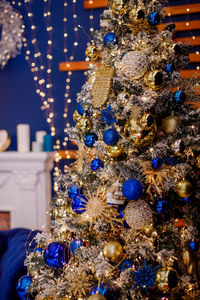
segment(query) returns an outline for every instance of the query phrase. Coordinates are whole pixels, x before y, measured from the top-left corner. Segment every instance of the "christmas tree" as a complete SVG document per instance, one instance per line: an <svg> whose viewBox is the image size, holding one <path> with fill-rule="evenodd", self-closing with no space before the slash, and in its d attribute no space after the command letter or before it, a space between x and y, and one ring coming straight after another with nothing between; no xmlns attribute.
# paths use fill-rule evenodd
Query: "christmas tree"
<svg viewBox="0 0 200 300"><path fill-rule="evenodd" d="M77 98L78 105L73 117L77 126L68 129L69 138L78 145L78 153L76 162L68 168L66 173L57 179L58 195L53 204L52 232L38 234L36 238L37 246L34 252L28 254L25 264L28 268L28 275L20 279L17 290L19 295L30 297L31 293L38 292L43 299L100 300L161 299L200 299L200 290L198 284L200 279L199 266L199 242L200 214L198 197L200 192L198 174L200 166L200 123L198 117L199 111L192 108L189 104L198 102L198 96L195 91L196 83L195 79L181 81L180 71L188 62L189 46L181 43L175 44L172 39L173 26L169 25L161 32L156 28L163 16L164 0L113 0L101 17L101 31L94 34L94 40L86 50L87 59L97 62L90 65L87 80Z"/></svg>

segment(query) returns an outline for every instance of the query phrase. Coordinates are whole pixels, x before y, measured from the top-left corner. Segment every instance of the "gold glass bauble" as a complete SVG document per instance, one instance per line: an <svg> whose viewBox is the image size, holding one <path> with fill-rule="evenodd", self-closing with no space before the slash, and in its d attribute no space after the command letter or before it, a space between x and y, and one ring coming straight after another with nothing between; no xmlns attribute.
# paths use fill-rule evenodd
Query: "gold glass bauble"
<svg viewBox="0 0 200 300"><path fill-rule="evenodd" d="M182 179L184 180L179 181L177 185L177 189L176 190L178 195L182 198L190 197L192 195L193 191L193 185L188 180Z"/></svg>
<svg viewBox="0 0 200 300"><path fill-rule="evenodd" d="M163 293L167 293L170 292L175 289L178 285L178 274L175 269L174 269L170 267L166 267L158 270L156 276L156 280L159 291L160 289Z"/></svg>
<svg viewBox="0 0 200 300"><path fill-rule="evenodd" d="M166 117L166 118L162 120L162 126L161 126L163 131L167 134L169 135L172 134L181 126L182 122L180 118L176 116L170 116Z"/></svg>
<svg viewBox="0 0 200 300"><path fill-rule="evenodd" d="M119 15L124 15L122 14L126 13L126 2L128 1L122 0L112 0L112 9L114 12L115 13Z"/></svg>
<svg viewBox="0 0 200 300"><path fill-rule="evenodd" d="M139 148L141 147L145 147L151 144L156 136L157 130L156 122L151 114L145 113L141 118L137 119L134 118L130 118L126 123L124 127L124 133L127 138L131 141L132 141L135 146Z"/></svg>
<svg viewBox="0 0 200 300"><path fill-rule="evenodd" d="M145 8L143 7L134 6L130 11L129 14L129 19L131 23L136 21L137 20L144 19L145 17L145 12L144 14Z"/></svg>
<svg viewBox="0 0 200 300"><path fill-rule="evenodd" d="M94 61L98 59L99 57L100 51L96 45L89 45L86 49L85 53L87 58L89 58L89 59Z"/></svg>
<svg viewBox="0 0 200 300"><path fill-rule="evenodd" d="M81 117L81 119L77 122L77 126L80 130L83 134L84 133L89 132L92 128L92 123L90 119L86 117Z"/></svg>
<svg viewBox="0 0 200 300"><path fill-rule="evenodd" d="M114 146L109 146L107 147L109 155L109 156L114 157L120 157L118 156L122 155L123 151L123 149L119 143L118 143Z"/></svg>
<svg viewBox="0 0 200 300"><path fill-rule="evenodd" d="M196 160L196 164L199 169L200 167L200 155L199 155Z"/></svg>
<svg viewBox="0 0 200 300"><path fill-rule="evenodd" d="M158 70L151 70L153 71L148 71L144 76L144 84L148 87L155 91L159 91L160 90L164 87L165 83L165 81L164 76L162 72Z"/></svg>
<svg viewBox="0 0 200 300"><path fill-rule="evenodd" d="M103 295L97 294L93 295L92 295L87 299L90 300L106 300L106 299Z"/></svg>
<svg viewBox="0 0 200 300"><path fill-rule="evenodd" d="M78 122L82 117L78 112L76 109L73 114L73 118L75 122Z"/></svg>
<svg viewBox="0 0 200 300"><path fill-rule="evenodd" d="M121 244L119 242L115 241L111 241L107 243L106 243L103 248L103 253L104 257L108 258L111 262L113 262L119 259L119 258L123 252L123 248Z"/></svg>

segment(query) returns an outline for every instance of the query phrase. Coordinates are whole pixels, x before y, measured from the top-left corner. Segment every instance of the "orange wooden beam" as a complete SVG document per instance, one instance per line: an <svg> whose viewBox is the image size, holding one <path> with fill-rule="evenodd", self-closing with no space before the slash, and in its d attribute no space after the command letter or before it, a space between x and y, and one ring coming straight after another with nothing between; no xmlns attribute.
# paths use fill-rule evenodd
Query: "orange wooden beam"
<svg viewBox="0 0 200 300"><path fill-rule="evenodd" d="M84 8L87 9L102 8L107 7L108 5L108 0L86 0L88 1L84 1Z"/></svg>
<svg viewBox="0 0 200 300"><path fill-rule="evenodd" d="M176 26L175 30L178 31L183 31L196 30L200 29L200 20L192 20L192 21L176 22L174 23ZM167 24L168 23L164 23L159 25L158 24L158 28L161 32Z"/></svg>
<svg viewBox="0 0 200 300"><path fill-rule="evenodd" d="M192 53L190 55L189 53L190 62L195 63L199 63L200 61L200 54Z"/></svg>
<svg viewBox="0 0 200 300"><path fill-rule="evenodd" d="M59 65L59 70L62 71L81 71L86 70L88 69L88 65L91 63L97 63L93 61L77 61L75 62L61 62Z"/></svg>
<svg viewBox="0 0 200 300"><path fill-rule="evenodd" d="M186 37L180 38L176 38L172 39L175 40L173 41L177 43L180 42L193 45L194 46L199 46L200 44L200 36L195 36L191 37Z"/></svg>
<svg viewBox="0 0 200 300"><path fill-rule="evenodd" d="M58 152L61 159L76 159L77 157L76 155L77 151L75 150L59 150Z"/></svg>
<svg viewBox="0 0 200 300"><path fill-rule="evenodd" d="M197 78L200 78L200 70L199 70L193 69L195 70L183 70L179 73L181 73L181 77L184 78L190 78L194 76Z"/></svg>

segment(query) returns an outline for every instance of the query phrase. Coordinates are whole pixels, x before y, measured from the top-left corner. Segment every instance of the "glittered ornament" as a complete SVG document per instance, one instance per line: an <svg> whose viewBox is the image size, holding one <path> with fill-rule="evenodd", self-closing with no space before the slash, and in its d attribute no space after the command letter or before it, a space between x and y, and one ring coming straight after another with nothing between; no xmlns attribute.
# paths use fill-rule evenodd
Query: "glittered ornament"
<svg viewBox="0 0 200 300"><path fill-rule="evenodd" d="M119 295L118 291L114 288L110 286L103 283L97 285L91 290L90 295L94 295L99 294L105 297L106 299L107 300L117 300L119 299ZM94 300L93 298L92 300Z"/></svg>
<svg viewBox="0 0 200 300"><path fill-rule="evenodd" d="M133 201L129 202L125 209L124 216L125 219L127 223L132 229L139 230L151 224L152 220L152 212L150 206L143 200L139 200L137 201Z"/></svg>
<svg viewBox="0 0 200 300"><path fill-rule="evenodd" d="M82 189L78 186L72 185L68 190L68 196L72 199L73 199L77 196L82 193Z"/></svg>
<svg viewBox="0 0 200 300"><path fill-rule="evenodd" d="M125 197L129 200L137 200L142 194L142 185L139 180L134 179L131 179L127 180L123 183L122 190L124 197Z"/></svg>
<svg viewBox="0 0 200 300"><path fill-rule="evenodd" d="M111 32L107 33L104 37L104 45L108 47L115 45L118 43L118 39L115 33Z"/></svg>
<svg viewBox="0 0 200 300"><path fill-rule="evenodd" d="M154 209L157 214L164 214L168 213L168 204L166 200L162 198L160 198L154 202Z"/></svg>
<svg viewBox="0 0 200 300"><path fill-rule="evenodd" d="M173 154L177 155L175 156L180 156L184 153L185 147L184 141L181 139L174 141L171 145L170 147L173 152Z"/></svg>
<svg viewBox="0 0 200 300"><path fill-rule="evenodd" d="M135 146L139 148L148 146L152 143L155 137L157 132L157 128L156 123L152 115L147 113L146 112L143 116L136 118L130 118L126 123L124 127L124 133L125 135L134 145Z"/></svg>
<svg viewBox="0 0 200 300"><path fill-rule="evenodd" d="M100 159L96 158L97 159L92 160L91 165L91 169L94 171L100 170L99 169L104 167L104 165L102 161Z"/></svg>
<svg viewBox="0 0 200 300"><path fill-rule="evenodd" d="M81 213L85 212L86 209L84 208L86 207L87 199L86 197L82 195L79 195L75 197L72 202L72 208L74 212L78 214L83 214Z"/></svg>
<svg viewBox="0 0 200 300"><path fill-rule="evenodd" d="M30 299L26 297L28 297L28 291L30 287L30 286L32 283L32 277L27 275L23 276L18 280L18 281L16 289L17 295L19 298L20 299L24 300L25 299Z"/></svg>
<svg viewBox="0 0 200 300"><path fill-rule="evenodd" d="M158 25L160 22L160 17L159 13L155 12L151 12L148 16L148 22L152 25Z"/></svg>
<svg viewBox="0 0 200 300"><path fill-rule="evenodd" d="M187 180L184 179L178 182L176 190L178 195L182 198L190 197L192 195L193 191L193 186L191 182Z"/></svg>
<svg viewBox="0 0 200 300"><path fill-rule="evenodd" d="M103 248L103 255L112 262L117 261L120 257L123 252L123 248L121 244L119 242L115 241L111 241L107 243L106 243Z"/></svg>
<svg viewBox="0 0 200 300"><path fill-rule="evenodd" d="M182 91L178 90L180 91L176 91L173 95L173 100L178 104L183 104L186 100L186 94Z"/></svg>
<svg viewBox="0 0 200 300"><path fill-rule="evenodd" d="M110 103L106 109L102 109L102 113L101 120L106 123L106 124L110 126L111 125L118 122L117 121L115 118L115 112L113 111L112 110Z"/></svg>
<svg viewBox="0 0 200 300"><path fill-rule="evenodd" d="M96 45L89 45L86 49L85 53L87 58L88 58L93 61L97 60L99 57L100 51Z"/></svg>
<svg viewBox="0 0 200 300"><path fill-rule="evenodd" d="M182 124L182 122L180 118L176 116L170 116L166 117L166 118L162 120L162 125L161 127L164 132L168 135L173 134Z"/></svg>
<svg viewBox="0 0 200 300"><path fill-rule="evenodd" d="M133 261L131 259L127 259L125 260L120 264L119 269L120 271L124 271L130 268L132 268L133 264Z"/></svg>
<svg viewBox="0 0 200 300"><path fill-rule="evenodd" d="M176 70L175 69L175 68L173 64L168 64L165 68L166 73L171 73Z"/></svg>
<svg viewBox="0 0 200 300"><path fill-rule="evenodd" d="M119 205L123 205L126 199L123 194L122 191L122 185L119 180L115 182L111 187L111 191L106 194L106 198L108 203L111 204Z"/></svg>
<svg viewBox="0 0 200 300"><path fill-rule="evenodd" d="M127 1L125 0L113 0L112 3L111 7L114 12L115 13L119 15L124 15L122 14L126 13L127 9Z"/></svg>
<svg viewBox="0 0 200 300"><path fill-rule="evenodd" d="M151 165L153 169L160 169L162 165L162 160L158 158L153 158L152 162L151 160Z"/></svg>
<svg viewBox="0 0 200 300"><path fill-rule="evenodd" d="M170 267L164 267L166 268L161 268L157 271L156 278L157 285L159 290L160 290L164 293L172 292L178 285L178 275L175 269L174 269Z"/></svg>
<svg viewBox="0 0 200 300"><path fill-rule="evenodd" d="M141 78L146 72L148 67L148 63L146 55L141 52L137 51L130 51L125 54L122 59L118 66L118 69L128 78L132 80L135 80Z"/></svg>
<svg viewBox="0 0 200 300"><path fill-rule="evenodd" d="M136 20L140 20L145 18L144 7L138 7L136 6L132 8L129 13L129 19L131 23L135 22Z"/></svg>
<svg viewBox="0 0 200 300"><path fill-rule="evenodd" d="M118 133L115 129L108 129L104 132L103 137L103 141L108 145L112 146L116 145L119 140L120 137Z"/></svg>
<svg viewBox="0 0 200 300"><path fill-rule="evenodd" d="M109 146L107 147L108 153L110 157L115 157L113 158L118 157L121 155L122 155L123 151L123 149L119 143L117 143L117 144L113 146Z"/></svg>
<svg viewBox="0 0 200 300"><path fill-rule="evenodd" d="M90 300L106 300L106 299L103 295L97 294L93 295L92 295L87 299Z"/></svg>
<svg viewBox="0 0 200 300"><path fill-rule="evenodd" d="M197 241L193 240L194 241L190 241L188 244L188 248L192 251L195 252L199 249L199 245Z"/></svg>
<svg viewBox="0 0 200 300"><path fill-rule="evenodd" d="M80 248L85 246L86 245L84 241L81 239L74 239L70 244L69 248L72 254L75 255L75 253L76 249L80 249Z"/></svg>
<svg viewBox="0 0 200 300"><path fill-rule="evenodd" d="M43 256L45 264L51 268L55 269L59 269L64 267L68 262L70 257L68 248L65 244L58 242L54 242L50 244L49 244L45 250Z"/></svg>
<svg viewBox="0 0 200 300"><path fill-rule="evenodd" d="M147 72L144 77L144 84L148 87L155 91L159 91L164 87L165 83L165 81L164 76L162 72L158 70L152 70Z"/></svg>
<svg viewBox="0 0 200 300"><path fill-rule="evenodd" d="M90 119L86 117L82 117L78 120L77 125L78 129L79 128L82 133L86 133L90 131L92 128L92 123Z"/></svg>
<svg viewBox="0 0 200 300"><path fill-rule="evenodd" d="M119 106L126 106L130 99L130 95L131 96L128 92L125 91L121 92L119 95L118 93L117 100L118 101L116 101Z"/></svg>
<svg viewBox="0 0 200 300"><path fill-rule="evenodd" d="M84 144L88 147L93 147L94 143L98 140L98 136L94 133L91 133L87 134L84 138Z"/></svg>

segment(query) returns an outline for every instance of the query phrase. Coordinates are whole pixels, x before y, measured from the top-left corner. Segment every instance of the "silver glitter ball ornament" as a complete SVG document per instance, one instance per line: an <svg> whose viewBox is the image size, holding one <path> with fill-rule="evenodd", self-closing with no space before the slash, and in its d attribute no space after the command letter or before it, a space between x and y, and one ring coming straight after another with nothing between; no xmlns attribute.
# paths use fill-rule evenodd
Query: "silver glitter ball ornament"
<svg viewBox="0 0 200 300"><path fill-rule="evenodd" d="M133 229L137 229L139 230L147 226L151 223L152 219L152 211L150 207L145 201L140 199L141 200L135 201L130 201L128 204L125 209L124 216L125 219L128 225Z"/></svg>

